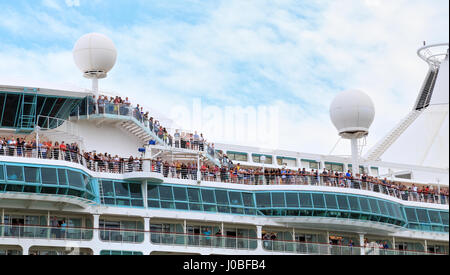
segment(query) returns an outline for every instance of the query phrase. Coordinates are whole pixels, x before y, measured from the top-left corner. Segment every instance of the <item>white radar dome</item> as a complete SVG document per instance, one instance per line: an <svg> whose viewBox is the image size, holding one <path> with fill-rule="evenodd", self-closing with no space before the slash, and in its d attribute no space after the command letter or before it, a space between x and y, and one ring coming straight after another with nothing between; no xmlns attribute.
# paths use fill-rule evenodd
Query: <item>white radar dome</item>
<svg viewBox="0 0 450 275"><path fill-rule="evenodd" d="M373 122L375 114L375 110L374 105L370 97L364 92L357 90L349 90L340 93L337 95L331 104L330 109L330 116L333 123L337 129L340 136L347 139L360 138L368 135L369 128Z"/></svg>
<svg viewBox="0 0 450 275"><path fill-rule="evenodd" d="M74 60L79 69L83 72L84 76L88 78L105 78L107 74L114 66L117 58L117 51L112 40L103 34L95 33L90 33L81 37L75 44L73 51Z"/></svg>

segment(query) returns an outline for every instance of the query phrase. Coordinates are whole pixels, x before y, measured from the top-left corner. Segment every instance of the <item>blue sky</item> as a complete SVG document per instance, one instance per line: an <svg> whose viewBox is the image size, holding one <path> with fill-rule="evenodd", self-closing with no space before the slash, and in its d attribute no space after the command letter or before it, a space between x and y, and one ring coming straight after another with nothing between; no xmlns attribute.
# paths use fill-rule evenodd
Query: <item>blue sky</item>
<svg viewBox="0 0 450 275"><path fill-rule="evenodd" d="M357 88L369 93L378 111L367 145L373 145L389 131L412 107L428 68L415 54L424 39L429 43L448 42L449 7L447 1L435 0L343 0L339 1L263 0L225 0L221 1L173 0L168 1L74 0L0 0L0 73L2 78L30 78L44 81L72 83L84 87L89 87L89 81L83 79L73 62L71 51L74 44L81 35L91 32L104 33L113 40L118 50L118 61L107 79L100 82L99 88L129 96L154 111L172 117L166 112L176 106L184 106L191 110L193 98L200 98L203 105L217 106L222 109L226 106L273 106L278 107L277 142L270 147L327 154L337 141L337 134L328 117L328 107L335 95L344 89ZM211 140L221 142L242 143L206 129L202 129ZM345 145L334 153L348 153Z"/></svg>

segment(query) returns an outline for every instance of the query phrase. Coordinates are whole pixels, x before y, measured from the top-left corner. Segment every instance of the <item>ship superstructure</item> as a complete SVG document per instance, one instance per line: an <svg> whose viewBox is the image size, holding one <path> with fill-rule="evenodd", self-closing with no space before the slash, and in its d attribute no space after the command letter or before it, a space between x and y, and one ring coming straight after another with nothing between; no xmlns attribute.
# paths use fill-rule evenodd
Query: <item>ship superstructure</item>
<svg viewBox="0 0 450 275"><path fill-rule="evenodd" d="M314 154L206 142L203 137L192 133L168 131L153 118L135 104L123 98L107 96L98 89L97 79L105 76L115 62L101 60L109 69L88 69L96 62L82 64L84 75L93 79L93 90L8 83L0 84L0 103L2 107L0 122L0 254L91 254L95 255L212 254L331 254L335 255L422 254L448 254L449 225L448 220L449 207L448 188L449 180L448 161L441 165L427 164L428 154L433 151L440 160L439 150L448 145L448 43L443 55L425 58L431 66L413 113L365 156L358 159L358 169L348 177L355 159L348 157ZM422 133L428 145L422 162L399 163L384 161L383 154L420 118L435 124L435 116L422 117L428 112L439 112L441 118L434 131ZM447 127L446 143L441 144L440 129ZM94 35L86 41L106 38ZM105 48L114 49L107 41ZM78 52L84 48L77 43Z"/></svg>

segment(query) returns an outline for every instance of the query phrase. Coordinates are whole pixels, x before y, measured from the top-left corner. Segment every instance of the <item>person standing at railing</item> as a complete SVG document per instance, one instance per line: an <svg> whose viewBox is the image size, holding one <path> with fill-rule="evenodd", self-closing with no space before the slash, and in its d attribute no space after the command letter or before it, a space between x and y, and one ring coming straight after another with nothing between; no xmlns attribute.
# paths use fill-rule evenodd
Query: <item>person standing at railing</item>
<svg viewBox="0 0 450 275"><path fill-rule="evenodd" d="M193 150L198 150L199 148L199 141L200 137L197 132L196 130L195 133L193 136L193 147L192 145L193 149L192 147Z"/></svg>
<svg viewBox="0 0 450 275"><path fill-rule="evenodd" d="M175 132L174 137L175 142L175 146L176 148L180 148L180 142L181 137L178 128Z"/></svg>

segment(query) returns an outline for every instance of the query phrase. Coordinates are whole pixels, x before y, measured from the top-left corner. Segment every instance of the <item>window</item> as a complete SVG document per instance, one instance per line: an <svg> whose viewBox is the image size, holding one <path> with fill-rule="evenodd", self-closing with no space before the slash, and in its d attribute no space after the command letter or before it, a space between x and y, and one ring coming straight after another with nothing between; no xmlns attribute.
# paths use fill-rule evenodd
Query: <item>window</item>
<svg viewBox="0 0 450 275"><path fill-rule="evenodd" d="M428 223L430 222L429 219L428 215L427 210L423 209L416 209L416 211L419 222L424 223Z"/></svg>
<svg viewBox="0 0 450 275"><path fill-rule="evenodd" d="M3 181L4 179L4 170L3 165L0 165L0 181Z"/></svg>
<svg viewBox="0 0 450 275"><path fill-rule="evenodd" d="M207 189L203 189L201 190L202 198L204 203L215 203L214 192L215 191Z"/></svg>
<svg viewBox="0 0 450 275"><path fill-rule="evenodd" d="M277 164L281 166L285 165L289 167L296 167L296 160L295 158L283 157L277 157Z"/></svg>
<svg viewBox="0 0 450 275"><path fill-rule="evenodd" d="M159 196L158 187L154 185L148 185L148 189L147 191L148 195L148 199L154 199L158 200L159 198Z"/></svg>
<svg viewBox="0 0 450 275"><path fill-rule="evenodd" d="M42 180L42 184L54 185L58 185L58 181L57 178L58 178L57 174L57 170L54 168L41 168Z"/></svg>
<svg viewBox="0 0 450 275"><path fill-rule="evenodd" d="M178 201L187 201L187 199L186 188L180 187L173 187L173 191L175 200ZM187 208L187 205L186 206Z"/></svg>
<svg viewBox="0 0 450 275"><path fill-rule="evenodd" d="M271 200L270 193L257 193L255 194L257 207L261 207L263 208L267 207L271 207Z"/></svg>
<svg viewBox="0 0 450 275"><path fill-rule="evenodd" d="M262 155L258 155L254 154L252 156L253 162L258 163L262 163L261 159ZM272 156L266 155L265 156L266 158L264 163L267 164L272 164Z"/></svg>
<svg viewBox="0 0 450 275"><path fill-rule="evenodd" d="M228 198L227 191L221 190L215 190L216 199L218 204L228 205L229 203Z"/></svg>
<svg viewBox="0 0 450 275"><path fill-rule="evenodd" d="M69 185L75 187L80 188L84 188L83 183L82 177L80 173L71 170L67 170L68 179L69 181Z"/></svg>
<svg viewBox="0 0 450 275"><path fill-rule="evenodd" d="M350 196L348 196L348 200L350 205L350 209L354 211L360 211L360 205L359 207L358 197Z"/></svg>
<svg viewBox="0 0 450 275"><path fill-rule="evenodd" d="M348 210L349 208L348 202L347 200L347 196L339 195L337 195L337 199L339 207L339 209L341 209Z"/></svg>
<svg viewBox="0 0 450 275"><path fill-rule="evenodd" d="M369 203L373 213L380 214L381 214L380 210L378 206L377 200L373 199L368 199L369 201Z"/></svg>
<svg viewBox="0 0 450 275"><path fill-rule="evenodd" d="M130 183L129 186L130 190L131 198L142 198L142 191L141 184L137 183Z"/></svg>
<svg viewBox="0 0 450 275"><path fill-rule="evenodd" d="M379 206L381 211L381 215L382 214L386 216L389 216L388 209L387 211L386 203L383 201L378 201Z"/></svg>
<svg viewBox="0 0 450 275"><path fill-rule="evenodd" d="M130 196L128 187L128 183L120 182L114 182L115 190L115 195L121 197L128 197Z"/></svg>
<svg viewBox="0 0 450 275"><path fill-rule="evenodd" d="M25 181L28 183L40 183L39 172L39 168L33 167L24 167Z"/></svg>
<svg viewBox="0 0 450 275"><path fill-rule="evenodd" d="M285 196L284 198L284 193L280 193L277 192L273 193L272 194L272 207L286 207Z"/></svg>
<svg viewBox="0 0 450 275"><path fill-rule="evenodd" d="M230 203L232 205L236 205L241 206L243 205L242 201L241 194L240 192L229 191Z"/></svg>
<svg viewBox="0 0 450 275"><path fill-rule="evenodd" d="M200 193L198 189L188 188L188 197L190 202L200 202Z"/></svg>
<svg viewBox="0 0 450 275"><path fill-rule="evenodd" d="M435 223L440 224L441 222L440 216L438 211L428 210L428 212L430 219L431 223Z"/></svg>
<svg viewBox="0 0 450 275"><path fill-rule="evenodd" d="M255 207L254 199L253 198L253 194L249 193L242 193L243 200L244 204L244 206L249 207Z"/></svg>
<svg viewBox="0 0 450 275"><path fill-rule="evenodd" d="M334 171L343 172L344 170L344 165L339 163L335 163L325 162L325 169L329 171L331 170Z"/></svg>
<svg viewBox="0 0 450 275"><path fill-rule="evenodd" d="M417 218L416 216L415 209L411 208L405 208L405 211L408 222L417 222Z"/></svg>
<svg viewBox="0 0 450 275"><path fill-rule="evenodd" d="M312 196L314 204L314 208L325 208L325 203L324 199L323 194L321 194L313 193Z"/></svg>
<svg viewBox="0 0 450 275"><path fill-rule="evenodd" d="M67 177L66 172L66 170L64 169L57 169L58 173L59 185L68 185Z"/></svg>
<svg viewBox="0 0 450 275"><path fill-rule="evenodd" d="M159 186L159 192L161 201L162 200L173 200L173 198L172 187L168 186Z"/></svg>
<svg viewBox="0 0 450 275"><path fill-rule="evenodd" d="M287 207L297 208L299 207L298 194L296 193L286 193L286 201Z"/></svg>
<svg viewBox="0 0 450 275"><path fill-rule="evenodd" d="M237 161L247 162L248 160L248 155L245 153L232 152L228 151L227 154L227 155L230 160Z"/></svg>
<svg viewBox="0 0 450 275"><path fill-rule="evenodd" d="M338 209L337 205L336 196L331 194L325 194L325 198L326 204L328 209Z"/></svg>
<svg viewBox="0 0 450 275"><path fill-rule="evenodd" d="M8 166L10 165L6 166L7 174L7 180L10 181L22 181L24 180L23 171L23 167L19 166Z"/></svg>
<svg viewBox="0 0 450 275"><path fill-rule="evenodd" d="M370 213L371 211L369 203L367 198L362 198L361 196L360 200L361 210L365 212L369 212Z"/></svg>
<svg viewBox="0 0 450 275"><path fill-rule="evenodd" d="M110 197L114 197L113 182L111 181L101 181L103 192L104 196Z"/></svg>
<svg viewBox="0 0 450 275"><path fill-rule="evenodd" d="M306 208L310 208L312 207L311 194L307 193L299 193L299 195L300 203L301 207Z"/></svg>

